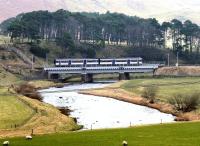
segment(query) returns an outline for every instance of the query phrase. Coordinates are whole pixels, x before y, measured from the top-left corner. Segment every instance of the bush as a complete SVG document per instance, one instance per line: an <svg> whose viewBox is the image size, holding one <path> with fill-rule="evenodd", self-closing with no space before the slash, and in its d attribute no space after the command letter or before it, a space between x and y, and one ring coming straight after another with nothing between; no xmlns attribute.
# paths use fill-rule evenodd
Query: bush
<svg viewBox="0 0 200 146"><path fill-rule="evenodd" d="M2 60L6 60L7 59L5 55L3 53L1 57Z"/></svg>
<svg viewBox="0 0 200 146"><path fill-rule="evenodd" d="M77 50L77 52L79 52L82 57L85 58L95 58L96 56L96 48L98 48L98 47L87 45L81 45L83 46L79 46Z"/></svg>
<svg viewBox="0 0 200 146"><path fill-rule="evenodd" d="M49 50L44 48L42 48L39 46L35 44L33 44L30 49L30 52L34 54L34 55L38 57L44 58L47 56L45 55L49 53Z"/></svg>
<svg viewBox="0 0 200 146"><path fill-rule="evenodd" d="M11 55L10 54L9 59L13 60L17 58L15 57L17 56Z"/></svg>
<svg viewBox="0 0 200 146"><path fill-rule="evenodd" d="M156 87L158 86L149 86L151 87L146 87L143 89L142 96L143 97L151 101L150 102L150 103L154 103L158 88Z"/></svg>
<svg viewBox="0 0 200 146"><path fill-rule="evenodd" d="M175 97L170 98L169 101L170 104L174 105L175 109L179 111L185 112L189 112L194 110L197 109L198 105L199 105L199 101L200 95L199 93L194 93L192 94L178 94L173 96Z"/></svg>
<svg viewBox="0 0 200 146"><path fill-rule="evenodd" d="M17 93L18 93L31 98L33 99L42 100L42 98L37 91L34 86L27 84L22 84L15 89Z"/></svg>

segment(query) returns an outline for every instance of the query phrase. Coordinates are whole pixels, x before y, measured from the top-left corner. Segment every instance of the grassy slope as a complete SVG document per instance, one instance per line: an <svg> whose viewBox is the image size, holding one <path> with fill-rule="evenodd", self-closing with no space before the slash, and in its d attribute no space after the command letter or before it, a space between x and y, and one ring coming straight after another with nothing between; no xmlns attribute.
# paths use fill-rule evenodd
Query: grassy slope
<svg viewBox="0 0 200 146"><path fill-rule="evenodd" d="M32 128L33 130L34 128L34 134L43 134L67 131L75 130L79 128L73 120L73 119L66 116L62 114L61 113L58 109L50 105L42 103L39 101L31 99L26 97L20 96L19 98L28 105L31 106L27 108L35 109L34 110L34 114L31 113L29 114L26 113L27 107L19 107L21 106L17 105L15 101L10 101L9 99L9 106L7 103L7 109L3 110L2 109L0 113L1 117L0 123L3 129L6 125L7 127L5 128L10 128L10 125L14 123L18 120L22 125L19 127L15 129L15 128L5 130L1 129L0 130L0 138L3 137L26 136L24 135L30 134ZM0 102L0 107L4 106L2 101L2 105ZM5 117L1 116L5 114L7 116L4 118ZM28 119L25 119L26 114L28 117ZM2 117L8 121L2 120ZM16 110L18 111L11 111L12 109ZM21 120L26 120L24 121Z"/></svg>
<svg viewBox="0 0 200 146"><path fill-rule="evenodd" d="M16 84L22 82L19 78L12 74L8 72L6 72L0 65L0 122L0 137L11 136L15 136L26 135L23 133L29 133L32 128L34 129L35 133L39 134L50 133L57 131L66 131L75 129L79 128L72 119L60 113L60 111L56 108L50 105L39 102L41 101L34 100L21 96L17 97L17 95L11 94L8 92L8 88L9 88L11 84ZM54 83L46 81L35 81L31 84L36 85L38 85L35 87L41 87L41 88L55 85ZM17 129L13 128L15 124L21 126ZM7 131L5 131L1 129L10 129ZM35 113L35 109L37 109L37 113ZM11 127L12 124L12 128Z"/></svg>
<svg viewBox="0 0 200 146"><path fill-rule="evenodd" d="M68 117L64 115L56 108L50 105L42 103L42 102L21 96L17 97L17 95L10 95L8 91L8 87L23 82L21 79L5 70L4 70L2 66L9 62L14 69L16 61L18 64L20 59L17 58L17 60L12 62L11 63L11 59L4 60L0 61L0 110L0 137L21 136L25 135L30 134L31 129L34 129L34 134L39 134L52 133L56 131L65 131L74 130L79 128L73 120L73 119ZM50 86L55 84L47 82L34 82L34 84L41 88ZM14 128L10 128L15 124L19 125L21 127ZM9 52L4 52L8 57L9 59Z"/></svg>
<svg viewBox="0 0 200 146"><path fill-rule="evenodd" d="M15 84L20 82L20 79L14 75L4 70L0 64L0 86L10 86L11 84Z"/></svg>
<svg viewBox="0 0 200 146"><path fill-rule="evenodd" d="M34 113L34 110L20 100L15 96L7 92L7 88L1 88L0 91L0 118L1 116L0 125L0 129L6 129L11 128L11 124L13 128L15 124L18 125L24 124Z"/></svg>
<svg viewBox="0 0 200 146"><path fill-rule="evenodd" d="M34 137L32 141L27 141L23 138L17 138L9 139L12 145L13 146L65 146L120 146L123 140L127 140L130 146L187 146L198 146L200 140L199 131L200 123L180 123L178 124L171 124L141 127L122 129L99 130L95 131L91 131L77 132L65 134L58 134L39 136ZM0 141L0 144L3 140L2 138Z"/></svg>
<svg viewBox="0 0 200 146"><path fill-rule="evenodd" d="M48 104L43 103L37 100L32 99L22 96L15 97L18 95L16 95L8 96L7 88L3 87L1 88L3 88L0 92L3 96L0 96L0 108L4 110L0 110L0 137L4 137L23 136L29 134L30 134L31 129L34 129L34 134L44 134L57 132L64 131L69 131L78 129L79 127L74 121L73 119L62 114L61 113L58 109ZM40 83L41 88L46 85L53 85L53 82L43 81L38 82L34 81L35 84ZM20 124L20 127L16 129L14 128L11 129L11 124ZM3 129L8 128L8 130L1 130L1 128Z"/></svg>
<svg viewBox="0 0 200 146"><path fill-rule="evenodd" d="M0 129L11 128L11 124L13 127L15 124L19 125L23 124L26 120L30 118L30 117L33 113L33 110L28 106L17 98L17 97L13 95L8 92L8 87L5 87L18 82L19 80L18 78L10 73L5 71L1 66L0 68L0 86L2 86L0 89L0 118L1 116L0 125Z"/></svg>
<svg viewBox="0 0 200 146"><path fill-rule="evenodd" d="M141 95L144 86L149 86L154 85L158 86L158 93L157 98L161 99L162 100L166 100L166 99L171 97L175 94L180 93L191 93L199 91L200 85L200 78L198 77L188 77L186 78L171 78L153 79L137 79L125 82L121 87L126 90L138 95Z"/></svg>
<svg viewBox="0 0 200 146"><path fill-rule="evenodd" d="M10 39L9 37L2 35L0 35L0 44L4 44L6 41L8 43Z"/></svg>
<svg viewBox="0 0 200 146"><path fill-rule="evenodd" d="M11 128L11 124L13 128L15 124L17 125L21 125L25 123L33 114L34 113L33 109L23 102L17 97L8 92L8 86L12 85L10 84L15 84L19 82L20 81L19 78L8 72L7 72L0 66L0 107L0 129L6 129Z"/></svg>

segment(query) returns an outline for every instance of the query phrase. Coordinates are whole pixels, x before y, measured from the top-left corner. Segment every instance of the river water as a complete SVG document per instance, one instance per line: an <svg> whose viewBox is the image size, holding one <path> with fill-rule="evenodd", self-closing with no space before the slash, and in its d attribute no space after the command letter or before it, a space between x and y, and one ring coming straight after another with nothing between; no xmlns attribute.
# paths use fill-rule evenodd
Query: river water
<svg viewBox="0 0 200 146"><path fill-rule="evenodd" d="M72 111L70 114L71 117L77 118L77 123L84 126L83 130L84 129L93 129L110 128L127 127L136 125L153 124L173 122L175 117L169 114L162 113L157 110L146 107L133 104L109 98L89 95L83 95L78 93L79 90L95 88L101 88L109 85L111 83L95 83L91 84L83 84L69 85L62 88L51 88L39 91L41 94L45 103L51 104L57 107L67 107Z"/></svg>

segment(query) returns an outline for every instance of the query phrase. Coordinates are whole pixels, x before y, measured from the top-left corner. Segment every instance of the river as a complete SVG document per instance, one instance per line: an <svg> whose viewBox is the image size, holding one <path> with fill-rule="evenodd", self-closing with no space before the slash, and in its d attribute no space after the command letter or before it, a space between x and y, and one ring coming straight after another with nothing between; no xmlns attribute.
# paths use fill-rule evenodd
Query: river
<svg viewBox="0 0 200 146"><path fill-rule="evenodd" d="M69 85L62 88L51 88L39 91L41 94L45 103L51 104L57 107L67 107L72 111L69 116L76 118L78 123L79 124L84 126L83 130L84 129L93 129L112 128L127 127L137 125L155 124L162 123L174 122L175 117L169 114L161 113L160 111L146 107L125 102L105 97L100 97L96 96L79 94L78 92L79 90L95 88L101 88L110 85L110 83L94 83L92 84L81 84Z"/></svg>

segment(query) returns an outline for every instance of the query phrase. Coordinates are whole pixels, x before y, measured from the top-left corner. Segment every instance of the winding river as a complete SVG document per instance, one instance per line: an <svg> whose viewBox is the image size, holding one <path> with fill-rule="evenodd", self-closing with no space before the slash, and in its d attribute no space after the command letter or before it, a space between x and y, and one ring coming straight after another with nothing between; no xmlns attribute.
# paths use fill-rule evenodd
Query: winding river
<svg viewBox="0 0 200 146"><path fill-rule="evenodd" d="M84 126L83 130L84 129L93 129L110 128L127 127L136 125L153 124L173 122L175 117L169 114L162 113L157 110L146 107L133 104L109 98L89 95L83 95L78 93L79 90L95 88L101 88L110 85L110 83L95 83L91 84L81 84L69 85L62 88L51 88L38 91L41 93L44 102L51 104L57 107L67 107L72 111L70 114L71 117L77 118L77 123Z"/></svg>

